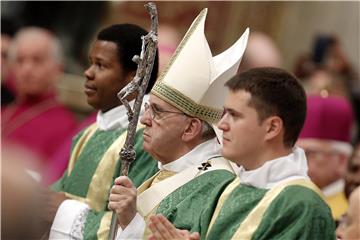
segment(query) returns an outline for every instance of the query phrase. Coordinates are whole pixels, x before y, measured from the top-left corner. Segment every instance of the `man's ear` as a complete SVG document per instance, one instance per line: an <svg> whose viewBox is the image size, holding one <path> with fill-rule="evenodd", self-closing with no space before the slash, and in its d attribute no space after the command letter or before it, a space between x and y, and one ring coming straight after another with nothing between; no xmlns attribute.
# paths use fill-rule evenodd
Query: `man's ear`
<svg viewBox="0 0 360 240"><path fill-rule="evenodd" d="M283 130L283 122L281 118L277 116L271 116L265 120L266 127L266 131L265 140L271 140L275 138L280 135Z"/></svg>
<svg viewBox="0 0 360 240"><path fill-rule="evenodd" d="M188 117L189 121L185 128L184 132L182 136L182 140L186 142L190 141L201 135L202 127L202 122L200 119L196 118L189 118Z"/></svg>

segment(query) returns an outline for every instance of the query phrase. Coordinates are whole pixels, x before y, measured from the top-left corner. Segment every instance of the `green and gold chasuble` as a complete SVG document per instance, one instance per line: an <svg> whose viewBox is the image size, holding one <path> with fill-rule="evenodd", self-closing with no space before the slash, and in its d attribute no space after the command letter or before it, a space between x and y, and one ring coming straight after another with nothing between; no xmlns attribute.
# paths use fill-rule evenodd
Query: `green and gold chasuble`
<svg viewBox="0 0 360 240"><path fill-rule="evenodd" d="M198 223L203 209L207 205L209 197L213 199L220 197L220 194L225 188L234 178L234 174L226 170L215 170L210 172L200 175L176 190L164 199L159 205L156 211L157 214L162 214L178 228L188 230L191 232L202 232Z"/></svg>
<svg viewBox="0 0 360 240"><path fill-rule="evenodd" d="M105 131L98 129L95 123L78 134L74 139L72 147L71 155L68 167L62 178L55 183L51 188L55 191L63 191L68 197L88 204L91 209L87 216L84 228L84 239L107 239L111 220L111 212L107 208L109 192L115 179L119 174L121 166L121 161L119 161L119 152L125 142L126 136L126 129L120 129ZM143 151L143 128L138 129L136 134L135 143L136 159L131 165L129 171L129 177L137 187L139 186L158 171L157 163L150 155Z"/></svg>
<svg viewBox="0 0 360 240"><path fill-rule="evenodd" d="M199 174L194 178L172 192L168 195L148 214L144 216L146 224L148 225L149 217L154 214L162 214L179 229L185 229L192 232L197 231L201 232L200 225L199 226L201 214L207 205L209 198L213 199L219 197L224 188L233 180L235 176L232 170L218 169L217 170L207 171L199 170ZM148 227L146 227L143 238L147 239L151 233ZM140 194L142 190L140 186L139 190ZM155 176L154 180L156 180Z"/></svg>
<svg viewBox="0 0 360 240"><path fill-rule="evenodd" d="M309 180L294 180L282 183L269 190L241 184L238 177L233 182L229 184L221 195L219 199L203 212L201 221L202 231L208 233L200 235L202 239L239 239L244 240L251 239L255 240L280 239L286 240L293 239L335 239L335 227L329 208L322 198L321 192Z"/></svg>

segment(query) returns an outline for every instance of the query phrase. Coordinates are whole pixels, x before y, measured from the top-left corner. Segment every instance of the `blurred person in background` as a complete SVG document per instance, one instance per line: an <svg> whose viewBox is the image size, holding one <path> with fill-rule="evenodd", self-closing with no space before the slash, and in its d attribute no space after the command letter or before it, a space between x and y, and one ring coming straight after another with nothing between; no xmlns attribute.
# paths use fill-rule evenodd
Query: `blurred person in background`
<svg viewBox="0 0 360 240"><path fill-rule="evenodd" d="M352 155L349 160L346 173L345 176L345 195L348 200L351 193L356 187L360 186L360 143L358 143L355 148Z"/></svg>
<svg viewBox="0 0 360 240"><path fill-rule="evenodd" d="M360 144L357 144L354 150L352 155L349 160L345 177L345 195L349 202L349 207L346 213L340 218L338 226L336 232L338 239L360 239L360 233L359 229L360 223L360 210L358 206L360 205L359 191L360 187Z"/></svg>
<svg viewBox="0 0 360 240"><path fill-rule="evenodd" d="M21 146L2 142L1 163L2 163L1 178L1 239L21 240L24 239L40 239L44 231L41 219L41 215L43 212L43 207L41 195L42 190L38 182L39 178L37 172L41 171L42 163L39 156Z"/></svg>
<svg viewBox="0 0 360 240"><path fill-rule="evenodd" d="M303 54L299 57L295 64L294 69L294 73L301 79L306 81L311 74L315 71L321 69L325 69L343 76L347 84L349 81L358 80L347 57L339 39L335 35L329 34L319 34L315 36L313 43L311 47L311 52Z"/></svg>
<svg viewBox="0 0 360 240"><path fill-rule="evenodd" d="M312 60L318 67L322 67L327 68L333 71L346 77L346 81L351 81L353 77L353 71L350 63L346 55L344 50L338 37L332 34L319 34L315 39L313 46L312 53Z"/></svg>
<svg viewBox="0 0 360 240"><path fill-rule="evenodd" d="M242 61L240 65L239 72L243 72L252 68L263 67L281 67L283 62L281 53L278 47L270 36L262 32L252 32L250 35L248 45L246 50Z"/></svg>
<svg viewBox="0 0 360 240"><path fill-rule="evenodd" d="M315 35L310 54L308 53L302 54L295 63L294 70L295 75L303 81L307 92L314 92L318 91L318 87L323 85L322 94L339 94L347 97L353 106L356 121L358 126L360 126L360 80L359 76L355 71L351 64L339 39L335 34L323 34ZM324 86L324 74L326 72L327 78L331 78L331 81L327 80L332 86ZM354 138L357 143L360 139L360 128L358 128Z"/></svg>
<svg viewBox="0 0 360 240"><path fill-rule="evenodd" d="M347 213L342 219L336 231L336 234L339 240L353 240L360 239L360 187L358 187L351 193L349 201L349 207Z"/></svg>
<svg viewBox="0 0 360 240"><path fill-rule="evenodd" d="M55 151L60 144L64 141L76 126L76 122L71 112L56 100L56 83L62 72L62 54L59 42L55 36L48 30L36 27L28 27L20 30L16 35L10 49L10 59L16 79L16 97L15 102L2 109L1 115L2 121L2 140L10 141L24 146L39 155L44 161L44 165L48 164L50 157Z"/></svg>
<svg viewBox="0 0 360 240"><path fill-rule="evenodd" d="M119 156L127 135L128 118L126 109L117 97L117 93L122 89L134 78L138 65L132 61L133 55L140 55L142 44L141 37L148 33L142 28L133 24L116 24L105 28L100 31L89 52L89 67L84 73L86 78L85 89L88 104L98 110L95 123L81 130L74 138L67 169L62 177L53 186L46 205L48 210L46 221L52 224L50 232L50 239L104 239L108 237L112 212L107 208L109 193L115 179L120 175L121 163ZM136 132L134 149L136 153L136 159L131 165L128 176L137 187L158 171L157 162L148 154L143 151L143 127L139 127ZM156 80L158 71L158 57L156 57L146 93L149 93ZM132 94L127 98L132 107L137 94ZM140 116L144 113L143 107Z"/></svg>
<svg viewBox="0 0 360 240"><path fill-rule="evenodd" d="M3 107L8 104L14 101L15 97L14 77L13 73L11 69L9 58L9 49L14 36L17 29L15 22L14 22L9 19L5 18L1 18L1 106Z"/></svg>
<svg viewBox="0 0 360 240"><path fill-rule="evenodd" d="M160 25L158 31L158 38L159 60L159 71L160 73L164 71L170 60L170 59L175 51L181 40L181 37L178 31L173 27L169 25Z"/></svg>
<svg viewBox="0 0 360 240"><path fill-rule="evenodd" d="M323 97L334 96L341 96L348 99L349 97L349 92L343 78L340 75L325 69L318 69L313 72L309 77L305 83L304 81L304 87L306 91L307 95L319 95Z"/></svg>
<svg viewBox="0 0 360 240"><path fill-rule="evenodd" d="M334 218L338 220L347 209L347 201L344 194L344 179L348 160L352 151L352 147L350 143L351 135L351 130L354 122L353 120L354 116L350 102L346 98L333 96L326 97L316 96L307 96L307 115L306 120L298 141L297 145L304 149L308 160L308 173L311 179L322 191L326 198L326 200L330 207Z"/></svg>

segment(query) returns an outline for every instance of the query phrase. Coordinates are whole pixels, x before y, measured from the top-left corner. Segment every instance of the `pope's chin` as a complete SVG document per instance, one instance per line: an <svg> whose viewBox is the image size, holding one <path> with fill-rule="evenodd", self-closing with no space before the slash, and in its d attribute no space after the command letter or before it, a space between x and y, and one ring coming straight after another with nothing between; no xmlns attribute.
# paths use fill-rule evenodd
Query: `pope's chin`
<svg viewBox="0 0 360 240"><path fill-rule="evenodd" d="M148 151L151 150L151 145L149 136L145 135L143 135L143 148L146 152L150 152Z"/></svg>

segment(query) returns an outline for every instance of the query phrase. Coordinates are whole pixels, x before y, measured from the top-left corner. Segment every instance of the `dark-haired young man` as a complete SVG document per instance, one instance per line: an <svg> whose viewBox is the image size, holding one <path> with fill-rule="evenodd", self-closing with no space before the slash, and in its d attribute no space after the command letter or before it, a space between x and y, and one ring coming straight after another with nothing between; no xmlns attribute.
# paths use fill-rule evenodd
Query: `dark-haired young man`
<svg viewBox="0 0 360 240"><path fill-rule="evenodd" d="M307 161L303 150L294 146L305 120L306 110L306 99L304 90L294 77L281 69L273 68L255 68L234 77L225 84L230 90L225 103L224 114L218 125L223 132L223 142L222 155L234 162L239 166L236 179L225 188L219 199L209 200L209 208L203 212L201 226L202 232L207 232L200 238L213 239L335 239L335 228L329 207L325 203L319 190L309 179L307 175ZM166 221L163 216L155 216L151 218L150 228L153 232L153 239L172 239L177 237L181 238L196 239L200 236L196 234L177 230Z"/></svg>
<svg viewBox="0 0 360 240"><path fill-rule="evenodd" d="M140 37L148 34L145 30L135 25L129 24L121 24L108 27L100 31L89 53L90 67L84 72L87 79L85 86L85 92L89 104L99 110L96 123L88 127L75 136L73 143L72 150L67 170L59 181L52 186L57 193L51 193L47 208L48 221L54 220L51 228L50 239L102 239L107 238L110 224L111 213L107 208L108 194L114 180L118 175L121 164L118 154L125 141L128 122L125 108L117 98L117 93L133 79L137 66L132 60L132 56L140 54L142 41ZM135 147L137 159L130 167L129 176L137 187L157 171L157 163L142 148L142 129L137 131ZM158 68L158 58L156 58L147 93L149 92L156 80ZM133 104L135 96L131 96L128 100L132 100L131 104Z"/></svg>

